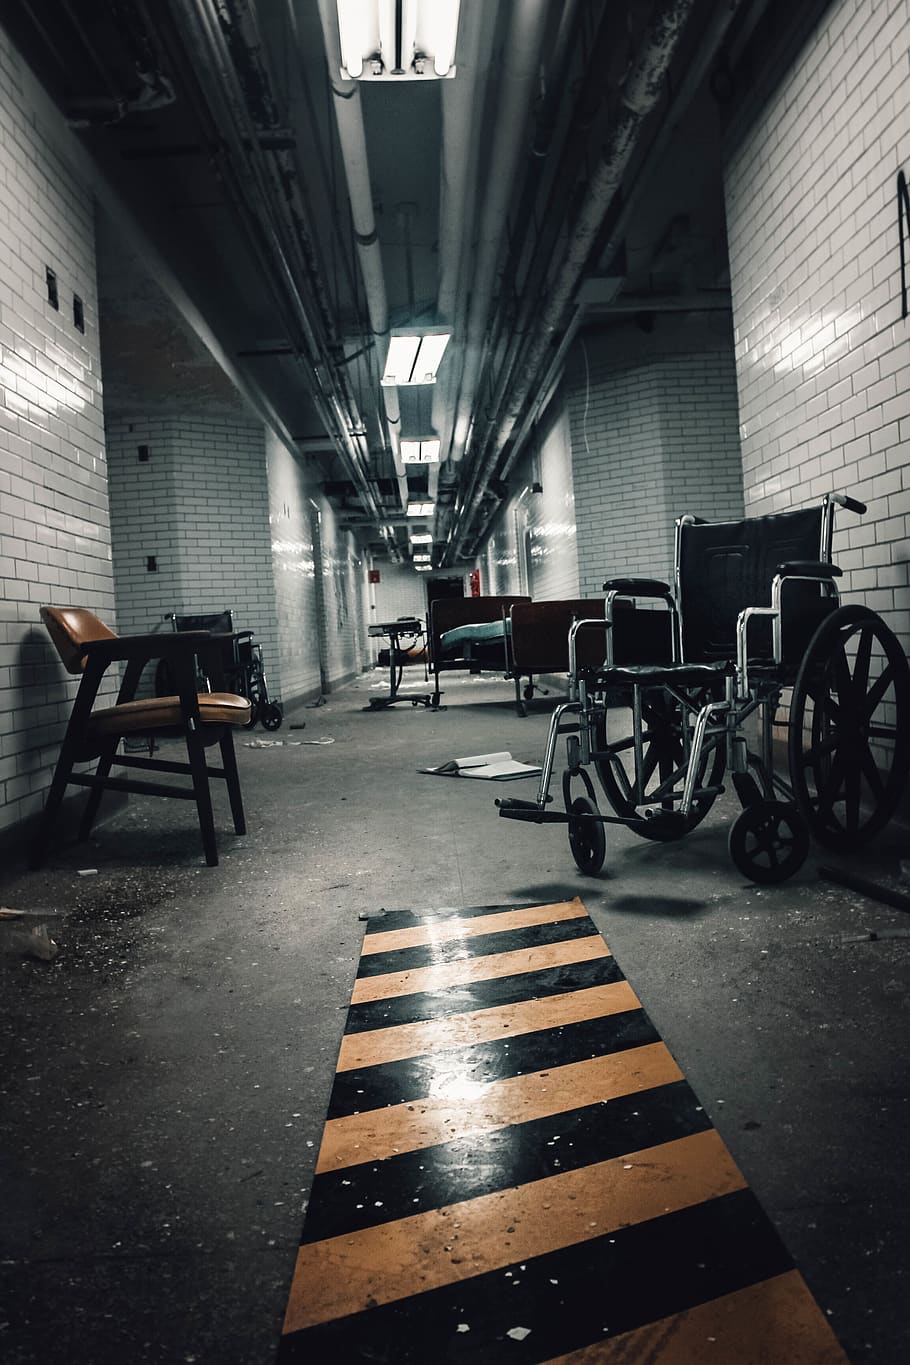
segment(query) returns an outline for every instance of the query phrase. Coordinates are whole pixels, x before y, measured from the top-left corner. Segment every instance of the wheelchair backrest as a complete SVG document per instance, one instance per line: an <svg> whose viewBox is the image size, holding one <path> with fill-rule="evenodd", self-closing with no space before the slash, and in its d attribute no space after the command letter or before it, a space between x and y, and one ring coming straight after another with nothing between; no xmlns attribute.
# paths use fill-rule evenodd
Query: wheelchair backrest
<svg viewBox="0 0 910 1365"><path fill-rule="evenodd" d="M793 561L816 561L828 556L823 543L823 507L815 507L728 522L707 522L694 518L681 518L677 525L677 591L681 617L683 660L693 663L736 658L736 618L743 608L770 606L772 580L780 564ZM817 625L822 599L821 588L815 583L795 582L788 587L784 601L785 653L787 637L793 637L798 620ZM750 633L750 657L771 658L771 624L761 619Z"/></svg>
<svg viewBox="0 0 910 1365"><path fill-rule="evenodd" d="M218 613L188 614L175 614L173 618L175 631L208 630L217 633L229 633L233 631L233 624L232 613L229 609Z"/></svg>

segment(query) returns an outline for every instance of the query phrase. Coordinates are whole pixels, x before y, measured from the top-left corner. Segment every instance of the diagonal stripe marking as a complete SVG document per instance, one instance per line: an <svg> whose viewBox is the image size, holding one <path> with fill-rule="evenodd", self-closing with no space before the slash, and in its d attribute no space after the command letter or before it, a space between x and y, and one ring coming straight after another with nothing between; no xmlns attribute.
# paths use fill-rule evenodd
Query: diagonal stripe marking
<svg viewBox="0 0 910 1365"><path fill-rule="evenodd" d="M501 1007L491 1007L413 1024L400 1025L347 1035L342 1040L337 1069L341 1072L397 1061L427 1053L512 1037L641 1008L640 1002L626 980Z"/></svg>
<svg viewBox="0 0 910 1365"><path fill-rule="evenodd" d="M579 918L588 918L586 909L577 897L570 901L504 911L485 917L473 917L469 919L448 918L435 923L423 923L413 927L374 933L365 938L362 950L362 956L423 945L431 945L544 924Z"/></svg>
<svg viewBox="0 0 910 1365"><path fill-rule="evenodd" d="M423 1099L327 1121L316 1169L320 1173L375 1160L479 1133L597 1103L683 1079L681 1071L663 1043L653 1043L623 1052L485 1084L473 1099L466 1095Z"/></svg>
<svg viewBox="0 0 910 1365"><path fill-rule="evenodd" d="M548 968L612 956L602 938L597 934L556 944L487 955L458 962L437 965L358 979L355 983L351 1001L352 1005L411 994L438 991L457 985L532 972Z"/></svg>
<svg viewBox="0 0 910 1365"><path fill-rule="evenodd" d="M734 1362L738 1365L771 1365L774 1361L792 1365L848 1365L847 1358L799 1272L790 1271L604 1341L549 1359L545 1365L632 1365L636 1362L658 1362L662 1365L691 1365L697 1361Z"/></svg>
<svg viewBox="0 0 910 1365"><path fill-rule="evenodd" d="M283 1332L287 1333L492 1271L529 1258L600 1237L606 1233L745 1188L744 1179L716 1131L711 1129L673 1142L384 1225L304 1245L299 1249Z"/></svg>

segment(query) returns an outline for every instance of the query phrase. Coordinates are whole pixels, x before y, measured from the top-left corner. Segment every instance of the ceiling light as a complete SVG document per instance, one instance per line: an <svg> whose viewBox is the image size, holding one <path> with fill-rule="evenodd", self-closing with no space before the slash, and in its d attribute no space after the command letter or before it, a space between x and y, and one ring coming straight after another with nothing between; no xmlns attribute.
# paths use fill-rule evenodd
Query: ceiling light
<svg viewBox="0 0 910 1365"><path fill-rule="evenodd" d="M432 558L431 554L425 553L413 553L412 558L414 564L425 563L432 563Z"/></svg>
<svg viewBox="0 0 910 1365"><path fill-rule="evenodd" d="M413 566L416 572L432 572L432 564L414 564Z"/></svg>
<svg viewBox="0 0 910 1365"><path fill-rule="evenodd" d="M346 79L434 79L455 76L454 61L460 0L337 0L337 8L342 59L341 75Z"/></svg>
<svg viewBox="0 0 910 1365"><path fill-rule="evenodd" d="M435 383L437 370L452 333L447 332L430 332L423 334L397 334L390 338L384 371L380 382L384 386L402 386Z"/></svg>
<svg viewBox="0 0 910 1365"><path fill-rule="evenodd" d="M438 463L440 452L440 439L435 437L420 440L408 439L401 439L400 444L401 457L404 464Z"/></svg>
<svg viewBox="0 0 910 1365"><path fill-rule="evenodd" d="M432 515L435 509L435 503L430 501L414 501L407 504L407 516L427 516Z"/></svg>
<svg viewBox="0 0 910 1365"><path fill-rule="evenodd" d="M412 544L430 544L434 541L431 533L424 531L417 531L415 530L410 532L409 539Z"/></svg>

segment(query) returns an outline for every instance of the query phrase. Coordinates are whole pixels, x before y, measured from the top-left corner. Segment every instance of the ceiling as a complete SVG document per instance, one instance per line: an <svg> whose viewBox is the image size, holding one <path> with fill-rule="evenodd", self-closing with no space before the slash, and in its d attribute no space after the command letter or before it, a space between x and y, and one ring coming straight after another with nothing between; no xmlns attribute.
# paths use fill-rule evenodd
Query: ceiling
<svg viewBox="0 0 910 1365"><path fill-rule="evenodd" d="M428 498L435 566L461 561L479 546L580 330L609 329L633 315L730 308L718 138L733 75L768 0L462 0L453 79L343 80L335 0L9 0L5 23L97 167L99 290L106 406L171 400L182 392L195 402L231 403L237 389L313 469L343 518L377 554L407 557L407 499ZM378 382L391 329L417 324L452 330L434 386L383 389ZM436 433L442 441L439 465L402 465L399 440Z"/></svg>

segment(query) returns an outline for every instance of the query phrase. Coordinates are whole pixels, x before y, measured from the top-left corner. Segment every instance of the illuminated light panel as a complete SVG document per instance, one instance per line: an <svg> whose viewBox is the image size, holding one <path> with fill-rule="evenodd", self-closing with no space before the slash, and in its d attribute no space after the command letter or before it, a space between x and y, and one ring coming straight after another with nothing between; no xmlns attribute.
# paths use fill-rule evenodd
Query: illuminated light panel
<svg viewBox="0 0 910 1365"><path fill-rule="evenodd" d="M421 335L415 334L393 335L390 339L383 375L380 382L384 387L435 384L438 367L451 337L450 332L435 332Z"/></svg>
<svg viewBox="0 0 910 1365"><path fill-rule="evenodd" d="M407 503L407 516L431 516L435 510L435 503L427 501L417 502L417 501Z"/></svg>
<svg viewBox="0 0 910 1365"><path fill-rule="evenodd" d="M336 0L342 63L341 74L345 80L428 80L450 78L456 74L455 56L460 0L401 0L399 26L396 0Z"/></svg>
<svg viewBox="0 0 910 1365"><path fill-rule="evenodd" d="M404 464L419 464L438 463L441 443L439 438L434 437L418 440L402 439L400 443L401 458Z"/></svg>
<svg viewBox="0 0 910 1365"><path fill-rule="evenodd" d="M433 542L433 537L431 533L424 531L412 530L409 535L410 542L413 544L429 544Z"/></svg>

